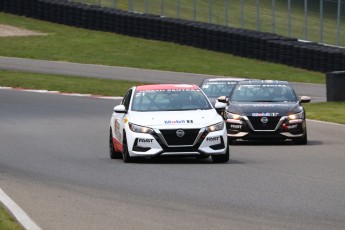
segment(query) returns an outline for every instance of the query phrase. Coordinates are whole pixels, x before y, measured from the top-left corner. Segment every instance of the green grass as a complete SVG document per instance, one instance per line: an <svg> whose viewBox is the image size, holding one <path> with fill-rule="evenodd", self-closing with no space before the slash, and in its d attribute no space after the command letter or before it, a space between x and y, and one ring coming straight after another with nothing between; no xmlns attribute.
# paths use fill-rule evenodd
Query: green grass
<svg viewBox="0 0 345 230"><path fill-rule="evenodd" d="M228 17L226 21L226 1L212 0L212 17L210 17L209 4L211 0L196 0L196 21L211 22L217 24L227 25L233 27L241 28L241 1L237 0L228 0ZM243 3L243 28L257 30L267 32L272 32L272 0L260 0L259 5L260 11L258 24L257 19L256 0L245 0ZM324 1L324 16L323 20L324 36L324 43L336 45L337 25L336 11L337 3L330 1ZM306 40L320 42L320 29L319 0L308 1L308 28ZM304 39L304 1L300 0L291 0L291 36ZM276 33L287 36L288 34L288 7L287 0L276 0L275 29ZM180 0L179 18L193 20L194 18L194 0L186 1ZM162 15L173 18L177 18L177 0L163 0L164 6L164 11ZM147 13L161 15L161 0L147 0ZM114 0L83 0L83 2L96 5L100 3L104 6L114 8ZM133 11L140 12L145 12L145 0L133 0ZM129 10L129 0L116 0L116 8L124 10ZM345 41L344 36L345 30L345 26L342 22L341 27L341 36L340 45L345 47ZM81 0L73 0L77 2L81 2ZM341 15L344 15L344 8Z"/></svg>
<svg viewBox="0 0 345 230"><path fill-rule="evenodd" d="M48 36L14 37L1 37L0 42L1 46L0 55L5 56L73 62L84 63L101 64L115 66L122 66L183 72L252 78L263 79L274 79L285 80L295 82L301 82L324 83L325 79L324 74L272 63L251 59L247 59L223 53L214 52L176 44L172 43L141 39L109 33L81 29L12 15L8 14L0 13L0 24L7 24L38 31L48 33Z"/></svg>
<svg viewBox="0 0 345 230"><path fill-rule="evenodd" d="M324 121L337 123L344 124L345 124L345 102L323 102L321 103L314 103L306 104L304 105L306 110L307 116L307 118L311 119Z"/></svg>
<svg viewBox="0 0 345 230"><path fill-rule="evenodd" d="M8 214L6 210L5 210L1 204L0 205L0 229L3 230L19 230L23 229L16 221L13 217Z"/></svg>
<svg viewBox="0 0 345 230"><path fill-rule="evenodd" d="M99 79L78 77L70 77L58 75L37 74L31 73L8 71L0 71L0 86L15 87L19 88L32 89L41 89L71 93L78 93L98 95L109 96L123 96L128 89L134 85L147 84L147 83L131 81Z"/></svg>

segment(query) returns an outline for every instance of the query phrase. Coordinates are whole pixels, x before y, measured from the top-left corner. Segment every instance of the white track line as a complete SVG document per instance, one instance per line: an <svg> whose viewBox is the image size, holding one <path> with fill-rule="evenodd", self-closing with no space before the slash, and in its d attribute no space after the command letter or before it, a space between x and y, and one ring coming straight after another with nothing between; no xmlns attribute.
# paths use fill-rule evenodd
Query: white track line
<svg viewBox="0 0 345 230"><path fill-rule="evenodd" d="M96 95L87 94L71 93L65 93L57 91L42 90L26 89L21 88L5 87L0 86L0 89L11 90L21 91L28 92L40 93L49 94L55 94L67 96L87 97L91 98L102 99L110 99L117 100L115 99L122 100L123 97L115 97Z"/></svg>
<svg viewBox="0 0 345 230"><path fill-rule="evenodd" d="M22 226L27 230L41 230L41 228L35 223L30 218L11 198L0 188L0 201L5 207Z"/></svg>
<svg viewBox="0 0 345 230"><path fill-rule="evenodd" d="M86 97L101 99L116 99L121 100L124 98L122 97L114 97L95 95L87 94L69 93L64 93L57 91L39 90L25 89L21 88L5 87L0 86L0 89L15 90L20 91L31 92L40 93L55 94L71 96ZM313 122L323 123L328 124L341 126L345 126L345 125L341 124L334 123L330 122L321 121L309 119L306 119Z"/></svg>
<svg viewBox="0 0 345 230"><path fill-rule="evenodd" d="M318 123L322 123L327 124L340 126L345 127L345 125L344 124L340 124L331 122L321 121L317 120L307 119L307 121L310 121Z"/></svg>

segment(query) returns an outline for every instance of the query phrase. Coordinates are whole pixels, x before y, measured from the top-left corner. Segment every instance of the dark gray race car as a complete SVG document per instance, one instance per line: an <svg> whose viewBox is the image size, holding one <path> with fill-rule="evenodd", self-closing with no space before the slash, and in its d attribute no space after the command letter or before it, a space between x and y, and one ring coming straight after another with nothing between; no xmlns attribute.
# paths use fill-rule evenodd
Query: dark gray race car
<svg viewBox="0 0 345 230"><path fill-rule="evenodd" d="M203 80L203 81L200 85L200 87L207 96L212 104L215 105L216 102L219 96L224 96L228 97L233 89L237 83L247 79L241 78L208 78Z"/></svg>
<svg viewBox="0 0 345 230"><path fill-rule="evenodd" d="M227 127L228 137L230 141L238 139L249 140L284 140L289 139L293 141L297 144L307 144L307 138L306 115L305 110L301 104L310 102L310 98L305 96L298 98L292 86L287 81L275 81L261 80L259 81L242 81L237 84L230 95L228 108L224 115L227 122ZM226 100L223 96L219 101Z"/></svg>

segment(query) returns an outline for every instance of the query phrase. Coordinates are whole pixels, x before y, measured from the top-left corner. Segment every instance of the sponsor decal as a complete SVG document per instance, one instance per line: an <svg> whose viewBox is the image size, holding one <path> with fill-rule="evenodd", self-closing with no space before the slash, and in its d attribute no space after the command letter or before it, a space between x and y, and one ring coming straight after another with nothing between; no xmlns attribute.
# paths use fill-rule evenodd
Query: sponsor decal
<svg viewBox="0 0 345 230"><path fill-rule="evenodd" d="M141 143L152 143L153 141L153 139L138 139L138 142Z"/></svg>
<svg viewBox="0 0 345 230"><path fill-rule="evenodd" d="M237 106L244 107L249 107L247 106L256 107L288 107L291 105L285 104L277 104L263 103L253 104L249 103L247 104L240 104Z"/></svg>
<svg viewBox="0 0 345 230"><path fill-rule="evenodd" d="M128 122L128 118L126 118L128 117L124 118L124 120L123 120L125 124Z"/></svg>
<svg viewBox="0 0 345 230"><path fill-rule="evenodd" d="M194 85L184 84L158 84L154 85L142 85L137 87L137 91L147 91L164 90L176 90L193 89L198 90L198 87Z"/></svg>
<svg viewBox="0 0 345 230"><path fill-rule="evenodd" d="M235 81L226 81L222 82L218 81L216 82L207 82L207 85L204 85L203 88L208 88L210 84L211 85L234 85L238 83ZM205 87L206 86L208 87Z"/></svg>
<svg viewBox="0 0 345 230"><path fill-rule="evenodd" d="M288 88L288 85L274 84L275 85L271 84L260 84L256 85L252 84L254 85L242 85L243 88L247 87L248 88L255 88L259 87L259 88L263 87L267 87L272 88L274 87L279 88L277 87L282 88Z"/></svg>
<svg viewBox="0 0 345 230"><path fill-rule="evenodd" d="M235 125L234 124L230 125L230 128L233 129L241 129L242 127L242 125Z"/></svg>
<svg viewBox="0 0 345 230"><path fill-rule="evenodd" d="M219 139L219 137L210 137L206 138L206 141L215 142L213 141L218 141Z"/></svg>
<svg viewBox="0 0 345 230"><path fill-rule="evenodd" d="M268 117L275 117L279 115L279 113L252 113L252 116L255 117L265 117L263 116Z"/></svg>
<svg viewBox="0 0 345 230"><path fill-rule="evenodd" d="M184 124L189 123L187 124L192 123L193 123L193 120L167 120L163 122L165 123L164 124L168 125L169 124Z"/></svg>
<svg viewBox="0 0 345 230"><path fill-rule="evenodd" d="M295 125L288 125L287 128L288 130L295 129L297 128L298 124L293 124Z"/></svg>

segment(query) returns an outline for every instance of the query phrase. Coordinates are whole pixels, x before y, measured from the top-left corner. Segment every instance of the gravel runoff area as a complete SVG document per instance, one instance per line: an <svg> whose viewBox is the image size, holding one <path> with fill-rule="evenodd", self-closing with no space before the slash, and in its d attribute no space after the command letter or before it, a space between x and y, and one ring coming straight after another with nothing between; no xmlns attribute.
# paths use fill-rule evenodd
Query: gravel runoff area
<svg viewBox="0 0 345 230"><path fill-rule="evenodd" d="M46 33L42 33L35 31L33 31L16 27L8 25L0 24L0 37L20 36L24 36L41 35L47 35Z"/></svg>

